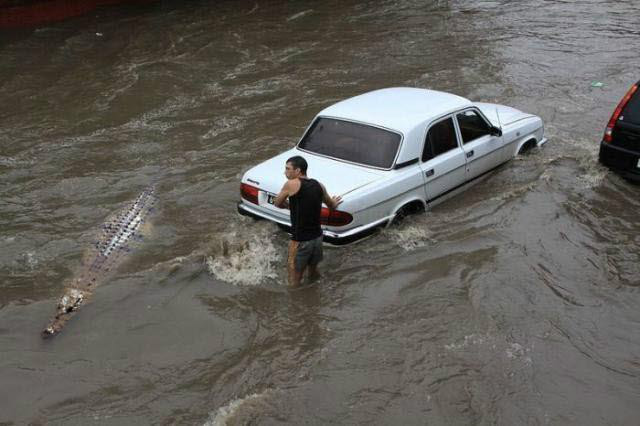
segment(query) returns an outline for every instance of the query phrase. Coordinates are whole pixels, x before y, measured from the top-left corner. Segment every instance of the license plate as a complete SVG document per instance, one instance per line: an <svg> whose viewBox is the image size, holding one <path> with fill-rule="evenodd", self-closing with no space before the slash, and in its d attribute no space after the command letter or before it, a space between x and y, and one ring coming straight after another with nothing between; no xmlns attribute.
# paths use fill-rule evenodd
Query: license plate
<svg viewBox="0 0 640 426"><path fill-rule="evenodd" d="M274 202L276 195L274 194L267 194L267 203L271 204L272 206L274 203Z"/></svg>

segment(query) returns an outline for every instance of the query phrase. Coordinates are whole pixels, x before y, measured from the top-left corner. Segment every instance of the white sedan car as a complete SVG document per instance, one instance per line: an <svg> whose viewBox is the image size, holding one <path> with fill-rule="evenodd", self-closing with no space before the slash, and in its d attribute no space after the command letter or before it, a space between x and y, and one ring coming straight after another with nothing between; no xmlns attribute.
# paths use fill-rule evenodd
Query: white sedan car
<svg viewBox="0 0 640 426"><path fill-rule="evenodd" d="M411 212L423 210L457 192L512 158L523 150L546 143L542 121L539 117L502 105L473 102L454 94L415 88L389 88L370 92L336 103L321 111L313 120L295 147L261 163L246 172L241 181L241 201L237 204L240 214L266 219L290 228L289 210L275 207L272 201L285 182L284 170L286 159L296 155L304 156L309 165L307 175L323 183L330 195L341 195L343 200L336 211L322 208L324 241L334 244L344 244L371 234L376 228L386 225Z"/></svg>

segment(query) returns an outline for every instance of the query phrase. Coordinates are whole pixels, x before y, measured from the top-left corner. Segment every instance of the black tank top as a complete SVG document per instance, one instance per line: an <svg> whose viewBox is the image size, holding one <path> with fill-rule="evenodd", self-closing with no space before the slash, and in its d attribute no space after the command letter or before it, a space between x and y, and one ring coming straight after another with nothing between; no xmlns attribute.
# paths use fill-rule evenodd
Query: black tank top
<svg viewBox="0 0 640 426"><path fill-rule="evenodd" d="M323 190L320 184L316 180L312 179L300 178L301 185L299 191L294 195L289 197L290 215L292 227L292 241L308 241L316 238L322 236L322 231L320 223L320 218L323 195Z"/></svg>

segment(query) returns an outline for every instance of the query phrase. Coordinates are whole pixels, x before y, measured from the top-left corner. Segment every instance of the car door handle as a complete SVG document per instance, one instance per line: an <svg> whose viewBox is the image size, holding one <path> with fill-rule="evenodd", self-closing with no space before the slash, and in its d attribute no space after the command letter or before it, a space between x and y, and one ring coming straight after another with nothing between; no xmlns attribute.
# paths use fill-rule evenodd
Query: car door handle
<svg viewBox="0 0 640 426"><path fill-rule="evenodd" d="M469 150L466 154L466 157L469 158L473 156L474 155L474 151L472 149L470 152Z"/></svg>
<svg viewBox="0 0 640 426"><path fill-rule="evenodd" d="M433 176L435 172L434 173L434 169L430 169L425 172L425 175L428 177Z"/></svg>

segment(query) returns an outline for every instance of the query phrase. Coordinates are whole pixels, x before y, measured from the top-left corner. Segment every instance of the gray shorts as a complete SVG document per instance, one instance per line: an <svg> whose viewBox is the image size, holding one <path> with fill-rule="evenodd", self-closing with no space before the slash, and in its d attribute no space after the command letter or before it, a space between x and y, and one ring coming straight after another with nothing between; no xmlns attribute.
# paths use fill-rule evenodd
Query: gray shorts
<svg viewBox="0 0 640 426"><path fill-rule="evenodd" d="M312 240L299 242L291 240L289 248L289 266L294 267L296 271L300 271L309 265L316 265L321 261L323 257L322 236Z"/></svg>

